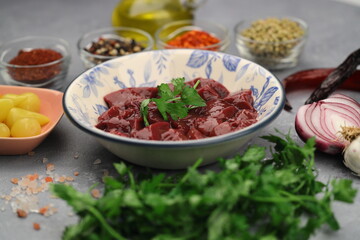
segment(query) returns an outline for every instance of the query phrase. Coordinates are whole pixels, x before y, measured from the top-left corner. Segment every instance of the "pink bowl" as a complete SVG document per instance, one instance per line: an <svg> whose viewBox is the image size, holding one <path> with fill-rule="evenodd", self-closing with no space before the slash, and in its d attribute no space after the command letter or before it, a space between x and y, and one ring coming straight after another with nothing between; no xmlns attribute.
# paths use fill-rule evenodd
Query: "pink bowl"
<svg viewBox="0 0 360 240"><path fill-rule="evenodd" d="M44 126L42 128L41 134L36 136L30 137L17 138L9 137L0 137L0 155L15 155L26 154L31 151L39 145L48 135L54 128L60 120L63 115L63 111L62 102L63 93L55 90L45 89L41 88L23 87L3 85L0 85L0 95L6 94L8 93L19 94L27 92L31 92L37 94L41 100L41 104L40 113L45 115L50 118L50 122Z"/></svg>

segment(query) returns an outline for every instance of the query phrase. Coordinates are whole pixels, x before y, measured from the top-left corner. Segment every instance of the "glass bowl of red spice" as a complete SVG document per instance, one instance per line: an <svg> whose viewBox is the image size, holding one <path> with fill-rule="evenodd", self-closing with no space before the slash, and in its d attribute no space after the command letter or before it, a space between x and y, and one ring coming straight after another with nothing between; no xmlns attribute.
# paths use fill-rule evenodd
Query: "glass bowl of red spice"
<svg viewBox="0 0 360 240"><path fill-rule="evenodd" d="M96 65L115 58L131 54L153 49L154 41L150 34L145 31L136 28L124 27L108 27L89 32L83 35L78 41L77 45L80 56L86 68L90 68Z"/></svg>
<svg viewBox="0 0 360 240"><path fill-rule="evenodd" d="M25 86L30 87L41 87L55 89L59 89L63 88L67 73L70 61L69 48L69 44L64 40L56 37L40 36L29 36L27 37L21 38L5 43L0 46L0 70L1 76L4 82L9 85Z"/></svg>
<svg viewBox="0 0 360 240"><path fill-rule="evenodd" d="M180 21L172 22L165 25L156 31L155 35L156 41L156 45L158 49L165 49L186 48L206 50L225 52L230 44L230 38L228 29L222 25L206 21L200 20L182 20Z"/></svg>

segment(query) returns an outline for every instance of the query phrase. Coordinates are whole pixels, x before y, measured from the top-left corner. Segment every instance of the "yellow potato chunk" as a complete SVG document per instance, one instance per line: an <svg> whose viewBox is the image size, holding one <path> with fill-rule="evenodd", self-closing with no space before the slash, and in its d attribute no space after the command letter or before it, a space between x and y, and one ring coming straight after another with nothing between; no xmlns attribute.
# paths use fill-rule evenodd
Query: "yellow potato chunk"
<svg viewBox="0 0 360 240"><path fill-rule="evenodd" d="M14 107L14 104L12 100L8 99L0 99L0 124L2 121L3 123L6 118L10 110L10 109Z"/></svg>
<svg viewBox="0 0 360 240"><path fill-rule="evenodd" d="M18 96L21 97L26 97L26 99L18 104L17 107L27 110L35 112L39 112L40 110L40 99L36 94L29 92L28 93L24 93Z"/></svg>
<svg viewBox="0 0 360 240"><path fill-rule="evenodd" d="M0 137L10 137L10 130L6 124L2 123L0 123Z"/></svg>
<svg viewBox="0 0 360 240"><path fill-rule="evenodd" d="M14 123L11 128L11 136L14 137L29 137L39 135L41 132L41 127L37 119L33 118L23 118L14 122Z"/></svg>
<svg viewBox="0 0 360 240"><path fill-rule="evenodd" d="M6 125L7 125L11 128L16 121L23 118L35 118L39 123L42 126L48 123L50 120L48 117L42 114L15 107L9 111L9 112L5 121Z"/></svg>
<svg viewBox="0 0 360 240"><path fill-rule="evenodd" d="M21 103L26 100L27 97L26 96L16 95L18 94L14 94L8 93L10 94L4 94L2 97L2 99L9 99L13 101L15 107L19 105Z"/></svg>

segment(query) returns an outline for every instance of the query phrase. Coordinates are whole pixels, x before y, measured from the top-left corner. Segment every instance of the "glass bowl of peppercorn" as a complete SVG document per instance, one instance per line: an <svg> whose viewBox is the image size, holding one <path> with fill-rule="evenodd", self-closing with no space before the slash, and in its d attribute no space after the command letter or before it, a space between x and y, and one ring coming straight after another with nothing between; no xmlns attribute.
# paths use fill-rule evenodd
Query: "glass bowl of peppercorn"
<svg viewBox="0 0 360 240"><path fill-rule="evenodd" d="M156 44L157 48L162 49L167 49L186 48L206 50L225 52L229 46L230 42L229 32L227 28L222 25L202 20L181 20L165 24L163 27L159 28L155 34Z"/></svg>
<svg viewBox="0 0 360 240"><path fill-rule="evenodd" d="M80 56L86 68L90 68L109 60L134 53L136 53L153 49L154 43L153 39L150 34L140 29L127 27L111 27L109 28L104 28L86 33L79 40L77 44Z"/></svg>
<svg viewBox="0 0 360 240"><path fill-rule="evenodd" d="M269 69L284 69L294 67L297 65L307 38L308 28L306 23L300 19L292 17L268 17L268 18L253 20L244 20L239 22L235 27L235 36L236 46L241 57L242 57L255 62Z"/></svg>
<svg viewBox="0 0 360 240"><path fill-rule="evenodd" d="M64 40L56 37L40 36L28 36L5 43L0 46L0 74L5 84L12 85L32 87L39 87L55 89L59 90L63 88L67 73L70 61L69 44Z"/></svg>

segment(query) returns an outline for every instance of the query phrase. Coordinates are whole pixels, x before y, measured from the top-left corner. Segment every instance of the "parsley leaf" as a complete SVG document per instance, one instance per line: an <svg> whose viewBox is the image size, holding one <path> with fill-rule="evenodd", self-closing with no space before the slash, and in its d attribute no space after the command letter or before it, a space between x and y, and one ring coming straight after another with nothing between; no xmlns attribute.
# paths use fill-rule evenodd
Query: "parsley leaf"
<svg viewBox="0 0 360 240"><path fill-rule="evenodd" d="M170 88L168 84L162 84L158 86L158 94L161 98L162 99L166 101L167 100L174 98L177 95L174 95L174 93Z"/></svg>
<svg viewBox="0 0 360 240"><path fill-rule="evenodd" d="M196 90L196 88L200 82L199 80L193 87L191 87L185 84L185 78L176 78L171 81L173 85L174 90L172 90L168 84L161 84L157 87L158 89L158 94L160 98L156 98L146 99L141 102L140 110L144 120L145 126L149 126L149 122L147 118L148 112L148 104L153 101L156 104L159 111L165 121L169 120L168 119L168 113L172 119L177 120L186 117L188 114L189 109L190 109L202 106L206 106L206 103L201 97Z"/></svg>
<svg viewBox="0 0 360 240"><path fill-rule="evenodd" d="M206 106L206 104L199 94L197 93L196 89L186 86L183 90L181 97L182 102L187 105L200 106Z"/></svg>
<svg viewBox="0 0 360 240"><path fill-rule="evenodd" d="M201 163L201 158L183 174L168 176L163 173L135 173L123 163L113 164L120 175L116 178L104 177L105 191L100 199L93 199L90 194L77 192L72 186L56 184L51 186L52 192L72 206L81 219L77 224L67 227L63 235L63 239L130 239L134 240L151 239L177 239L190 240L207 239L211 240L228 239L270 240L277 239L308 239L317 229L326 224L335 231L340 227L331 208L333 200L352 203L357 192L352 186L352 181L345 179L335 179L326 184L316 180L316 171L314 167L314 141L310 140L303 146L299 146L288 135L282 136L269 135L263 137L275 146L271 149L271 156L265 159L269 151L265 147L251 146L242 154L228 159L219 159L220 171L209 170L201 171L198 167Z"/></svg>
<svg viewBox="0 0 360 240"><path fill-rule="evenodd" d="M166 108L166 113L167 111L170 115L172 119L176 120L186 117L188 114L188 110L184 104L185 103L179 102L175 102L171 103L167 103Z"/></svg>
<svg viewBox="0 0 360 240"><path fill-rule="evenodd" d="M151 99L146 99L142 101L140 106L140 110L143 116L147 116L148 114L148 104L150 103ZM148 119L145 117L143 118L146 126L150 125L149 124Z"/></svg>

